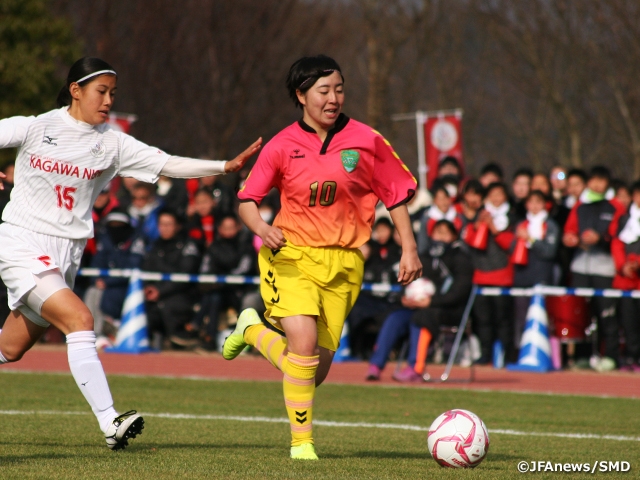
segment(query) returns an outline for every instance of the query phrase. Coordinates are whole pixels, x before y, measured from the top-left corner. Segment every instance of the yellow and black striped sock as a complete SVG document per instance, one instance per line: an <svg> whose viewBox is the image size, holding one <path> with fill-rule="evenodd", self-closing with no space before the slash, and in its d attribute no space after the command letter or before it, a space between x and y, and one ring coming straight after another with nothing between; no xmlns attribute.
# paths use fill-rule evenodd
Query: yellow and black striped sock
<svg viewBox="0 0 640 480"><path fill-rule="evenodd" d="M287 345L286 338L263 325L263 324L253 325L247 328L244 333L244 339L248 344L253 346L278 369L283 371L283 364L287 358L285 351Z"/></svg>
<svg viewBox="0 0 640 480"><path fill-rule="evenodd" d="M313 402L315 394L315 377L319 362L319 355L309 356L301 356L288 352L287 361L283 363L284 370L283 388L285 403L291 427L292 440L291 445L296 446L306 443L313 443L312 428L312 418Z"/></svg>

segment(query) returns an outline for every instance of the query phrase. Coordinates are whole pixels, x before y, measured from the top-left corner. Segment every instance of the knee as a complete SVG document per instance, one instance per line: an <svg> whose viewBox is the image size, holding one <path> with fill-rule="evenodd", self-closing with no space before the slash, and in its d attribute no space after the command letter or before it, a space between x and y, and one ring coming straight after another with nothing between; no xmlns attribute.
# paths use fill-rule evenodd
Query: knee
<svg viewBox="0 0 640 480"><path fill-rule="evenodd" d="M70 333L81 331L93 331L94 327L94 321L93 317L91 313L88 309L83 309L76 312L68 320L68 328Z"/></svg>
<svg viewBox="0 0 640 480"><path fill-rule="evenodd" d="M4 346L1 351L2 355L7 361L8 363L17 362L24 356L25 350L13 347L14 346Z"/></svg>

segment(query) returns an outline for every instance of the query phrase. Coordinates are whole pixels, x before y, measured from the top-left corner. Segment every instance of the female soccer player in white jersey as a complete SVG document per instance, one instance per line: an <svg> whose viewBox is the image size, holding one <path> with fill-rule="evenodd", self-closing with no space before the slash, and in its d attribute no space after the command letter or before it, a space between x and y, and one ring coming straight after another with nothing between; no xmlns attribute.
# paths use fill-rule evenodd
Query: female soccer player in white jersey
<svg viewBox="0 0 640 480"><path fill-rule="evenodd" d="M18 148L15 170L15 185L0 224L0 275L7 288L11 312L0 332L0 363L19 361L52 323L66 335L69 365L72 375L96 416L110 449L116 450L126 447L129 439L141 433L145 420L133 410L120 415L115 409L107 381L96 350L92 316L88 309L72 291L81 256L87 239L93 236L92 205L105 185L116 175L132 177L144 182L156 182L160 175L179 178L199 177L237 171L260 146L261 138L231 161L208 161L171 156L110 128L105 122L113 105L118 75L109 64L97 58L82 58L74 64L58 97L58 109L33 117L14 117L0 120L0 148Z"/></svg>

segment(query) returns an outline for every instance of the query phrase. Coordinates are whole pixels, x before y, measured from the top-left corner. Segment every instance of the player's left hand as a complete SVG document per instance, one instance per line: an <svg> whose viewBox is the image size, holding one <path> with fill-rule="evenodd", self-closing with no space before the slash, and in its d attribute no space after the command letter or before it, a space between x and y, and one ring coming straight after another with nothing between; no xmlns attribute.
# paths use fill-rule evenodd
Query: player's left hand
<svg viewBox="0 0 640 480"><path fill-rule="evenodd" d="M409 251L403 251L399 266L398 282L403 285L407 285L416 279L422 276L422 265L420 261L416 250L411 250Z"/></svg>
<svg viewBox="0 0 640 480"><path fill-rule="evenodd" d="M262 141L262 137L261 137L253 143L245 150L233 159L225 163L225 173L236 172L242 169L245 164L249 158L253 155L260 149Z"/></svg>
<svg viewBox="0 0 640 480"><path fill-rule="evenodd" d="M0 190L4 190L4 186L1 180L2 179L6 178L6 175L4 173L0 172Z"/></svg>

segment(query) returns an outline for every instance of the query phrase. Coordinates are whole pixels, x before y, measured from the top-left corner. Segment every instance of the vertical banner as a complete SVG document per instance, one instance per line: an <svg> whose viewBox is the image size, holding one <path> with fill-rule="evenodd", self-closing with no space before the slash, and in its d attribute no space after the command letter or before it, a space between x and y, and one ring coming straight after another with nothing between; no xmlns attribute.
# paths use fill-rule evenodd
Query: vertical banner
<svg viewBox="0 0 640 480"><path fill-rule="evenodd" d="M462 114L462 110L454 110L452 111L427 112L426 119L424 122L424 143L425 159L427 174L427 185L429 189L437 176L439 163L445 156L454 156L457 160L464 174L464 165L462 153L462 133L461 128Z"/></svg>

